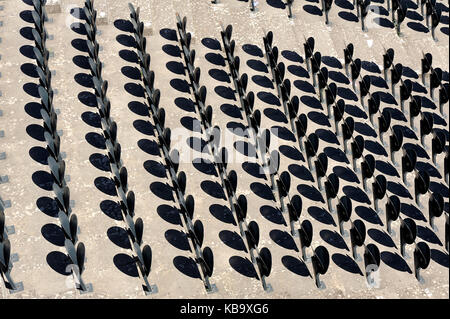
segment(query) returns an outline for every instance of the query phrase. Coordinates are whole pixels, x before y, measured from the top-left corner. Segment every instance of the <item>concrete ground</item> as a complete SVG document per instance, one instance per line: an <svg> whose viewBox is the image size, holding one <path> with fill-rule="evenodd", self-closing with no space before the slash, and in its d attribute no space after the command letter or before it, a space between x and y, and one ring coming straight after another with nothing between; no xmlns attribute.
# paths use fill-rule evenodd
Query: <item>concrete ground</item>
<svg viewBox="0 0 450 319"><path fill-rule="evenodd" d="M436 32L438 43L433 40L414 2L409 1L410 11L403 25L401 38L389 24L390 17L382 0L375 1L367 19L368 32L362 32L351 2L343 0L334 3L330 13L331 26L325 25L318 1L295 1L293 8L294 19L289 19L277 1L260 1L253 14L245 1L224 0L213 6L209 0L134 1L147 31L147 51L151 56L151 69L156 73L155 87L161 90L160 106L166 109L166 126L181 133L172 143L187 158L179 166L187 175L186 193L195 197L195 219L202 220L205 230L204 246L210 246L214 254L215 264L212 280L219 292L207 295L178 216L178 204L160 152L155 147L158 140L147 110L132 34L126 31L129 9L126 1L95 0L100 32L97 39L101 47L100 58L104 63L103 78L109 82L108 96L112 105L112 115L118 126L118 139L122 146L122 158L129 175L129 186L136 194L136 216L144 220L143 242L151 247L154 259L148 281L158 286L158 294L145 296L138 273L131 260L131 251L123 239L126 234L109 168L99 117L92 99L94 92L86 59L85 34L76 13L85 3L80 0L61 0L61 13L49 13L50 20L45 25L51 37L47 42L50 52L49 67L53 71L54 107L59 110L58 129L62 130L61 151L65 153L66 173L80 228L79 239L86 245L86 267L82 280L93 285L93 292L81 295L73 286L67 267L63 235L56 215L37 91L38 79L32 49L31 0L13 1L0 0L0 73L0 129L5 133L0 139L0 153L5 152L7 157L0 161L0 176L8 175L8 183L0 183L0 197L12 203L5 211L7 226L13 225L16 233L9 236L13 253L19 254L11 273L14 280L23 283L23 291L12 294L1 283L0 298L380 298L449 298L449 256L444 247L444 214L436 220L437 232L429 226L427 209L419 209L414 200L414 188L403 184L400 169L393 166L349 81L345 76L343 48L351 41L355 47L354 57L364 61L361 75L371 75L374 81L370 92L383 92L382 108L393 108L393 125L409 125L382 79L382 57L384 49L395 48L395 62L407 66L403 77L416 82L414 95L430 96L421 84L420 60L423 53L433 53L433 66L444 69L444 81L448 82L448 2L438 1L444 14ZM352 168L351 157L342 152L342 142L333 138L333 124L328 121L304 62L303 39L315 37L316 51L322 52L322 65L328 68L331 82L337 83L339 97L347 100L346 116L352 116L356 123L355 135L361 134L366 140L365 154L373 153L377 161L377 174L384 174L388 181L388 195L396 194L402 201L401 218L413 218L419 227L416 242L424 241L431 247L431 263L422 273L426 283L419 283L414 276L414 261L400 256L399 221L392 223L397 235L391 237L386 231L385 214L377 215ZM363 219L367 229L366 244L375 243L381 251L378 288L369 288L366 283L364 263L353 261L350 239L339 234L337 216L328 212L324 192L320 192L286 120L271 73L267 68L262 38L268 30L273 30L274 40L292 84L291 96L297 95L301 100L300 111L308 115L308 134L315 132L320 136L319 153L326 152L329 158L328 174L334 172L341 178L339 195L353 198L353 219ZM239 113L240 102L230 75L220 34L221 28L232 23L237 55L241 58L240 74L247 73L249 78L247 92L253 91L256 97L255 108L262 112L261 127L273 131L271 148L281 151L280 171L289 171L291 179L290 197L300 193L303 201L301 220L309 219L314 227L313 248L323 244L330 252L330 267L322 279L327 289L316 289L311 263L303 263L298 237L291 237L288 216L280 212L280 203L270 190L270 179L258 171L262 161L251 154L247 157L236 151L235 145L247 145L250 153L254 143L251 136L233 133L232 128L246 128L247 122ZM266 293L257 278L222 190L220 178L211 162L195 163L195 158L213 159L211 154L197 152L188 146L189 138L206 139L205 134L194 130L200 120L178 40L175 36L177 12L188 19L187 28L193 39L191 47L196 50L195 65L201 68L200 84L207 87L206 105L213 106L213 124L221 127L222 143L233 155L227 170L235 170L238 176L237 194L244 194L249 202L248 219L257 222L261 231L259 247L268 247L272 254L273 268L268 280L274 292ZM431 160L431 151L419 153L418 166L431 172L431 191L443 193L448 214L448 188L443 179L443 157L439 157L438 169ZM429 99L423 110L435 113L435 128L448 133L448 103L442 117ZM420 144L412 131L404 143ZM413 244L407 251L413 253Z"/></svg>

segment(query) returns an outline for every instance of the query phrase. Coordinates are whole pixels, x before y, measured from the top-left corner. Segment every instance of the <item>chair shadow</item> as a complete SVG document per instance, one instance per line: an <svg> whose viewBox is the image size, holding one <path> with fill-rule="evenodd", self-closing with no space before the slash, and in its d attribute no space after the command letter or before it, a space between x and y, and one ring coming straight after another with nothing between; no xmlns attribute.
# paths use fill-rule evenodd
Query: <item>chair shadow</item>
<svg viewBox="0 0 450 319"><path fill-rule="evenodd" d="M58 217L59 209L57 202L54 198L47 197L45 196L44 196L37 198L36 205L40 211L47 215L51 217Z"/></svg>
<svg viewBox="0 0 450 319"><path fill-rule="evenodd" d="M382 27L391 28L391 29L394 28L394 25L389 19L381 17L376 17L371 21L378 25Z"/></svg>
<svg viewBox="0 0 450 319"><path fill-rule="evenodd" d="M353 259L347 255L345 255L338 253L334 253L331 258L336 265L342 269L350 273L354 274L358 274L362 276L363 276L363 274L360 269L358 265Z"/></svg>
<svg viewBox="0 0 450 319"><path fill-rule="evenodd" d="M42 236L48 241L54 245L61 247L64 247L65 237L64 233L60 226L57 225L52 223L49 223L42 226L41 231Z"/></svg>
<svg viewBox="0 0 450 319"><path fill-rule="evenodd" d="M33 49L35 47L28 45L24 45L19 48L19 51L24 57L35 60L35 55Z"/></svg>
<svg viewBox="0 0 450 319"><path fill-rule="evenodd" d="M201 188L205 193L214 198L227 200L225 199L227 199L225 195L224 189L222 187L218 182L214 182L209 180L205 180L200 183Z"/></svg>
<svg viewBox="0 0 450 319"><path fill-rule="evenodd" d="M314 206L312 206L307 209L309 215L316 220L326 225L330 225L337 226L332 215L325 210L325 209Z"/></svg>
<svg viewBox="0 0 450 319"><path fill-rule="evenodd" d="M232 232L228 230L224 230L219 233L219 237L224 244L231 248L236 250L241 251L247 252L247 250L243 240L236 232Z"/></svg>
<svg viewBox="0 0 450 319"><path fill-rule="evenodd" d="M230 77L226 71L219 69L213 68L208 71L208 73L210 76L212 78L220 82L231 83ZM184 73L184 68L183 71Z"/></svg>
<svg viewBox="0 0 450 319"><path fill-rule="evenodd" d="M143 163L143 165L145 170L149 173L156 177L161 178L167 178L167 176L166 167L162 164L159 162L152 160L148 160Z"/></svg>
<svg viewBox="0 0 450 319"><path fill-rule="evenodd" d="M221 50L221 46L220 42L216 39L210 38L203 38L201 41L202 44L209 49L214 50Z"/></svg>
<svg viewBox="0 0 450 319"><path fill-rule="evenodd" d="M443 246L442 242L441 241L434 231L433 232L430 228L419 225L417 225L417 237L421 238L421 239L426 241L432 244L437 244L435 245Z"/></svg>
<svg viewBox="0 0 450 319"><path fill-rule="evenodd" d="M173 263L176 269L186 276L196 279L201 279L200 273L198 269L197 265L193 259L182 256L177 256L173 259Z"/></svg>
<svg viewBox="0 0 450 319"><path fill-rule="evenodd" d="M331 125L329 121L327 116L323 113L322 112L310 111L307 116L308 118L308 119L317 124L320 126L327 127L331 127Z"/></svg>
<svg viewBox="0 0 450 319"><path fill-rule="evenodd" d="M165 221L169 223L174 225L178 225L182 226L182 224L179 211L176 207L167 205L166 204L162 204L157 207L157 214Z"/></svg>
<svg viewBox="0 0 450 319"><path fill-rule="evenodd" d="M234 256L230 257L229 262L230 266L236 271L242 275L251 278L255 278L259 280L259 278L253 264L252 265L251 261L246 258L245 258L238 256Z"/></svg>
<svg viewBox="0 0 450 319"><path fill-rule="evenodd" d="M331 231L325 229L320 231L320 237L327 243L334 247L345 250L350 251L345 241L340 234L335 231Z"/></svg>
<svg viewBox="0 0 450 319"><path fill-rule="evenodd" d="M121 69L122 74L129 78L130 79L135 80L139 80L141 79L141 75L140 71L137 67L127 66L123 66Z"/></svg>
<svg viewBox="0 0 450 319"><path fill-rule="evenodd" d="M333 171L339 178L351 183L355 183L359 184L360 182L358 177L354 172L353 170L347 167L339 166L334 166L333 169Z"/></svg>
<svg viewBox="0 0 450 319"><path fill-rule="evenodd" d="M29 153L30 157L37 162L44 165L48 165L48 160L49 152L44 148L39 146L35 146L35 147L30 148Z"/></svg>
<svg viewBox="0 0 450 319"><path fill-rule="evenodd" d="M293 147L286 145L281 145L279 148L280 153L287 157L288 158L296 161L300 161L305 162L305 159L302 153L297 149Z"/></svg>
<svg viewBox="0 0 450 319"><path fill-rule="evenodd" d="M28 82L30 83L25 83L23 86L23 90L29 95L36 98L40 98L38 91L38 87L40 86L34 83Z"/></svg>
<svg viewBox="0 0 450 319"><path fill-rule="evenodd" d="M92 146L98 149L105 150L106 150L106 142L104 136L98 133L94 132L88 132L85 136L86 141Z"/></svg>
<svg viewBox="0 0 450 319"><path fill-rule="evenodd" d="M430 32L428 28L422 24L417 22L408 22L407 25L409 28L415 31L419 32L426 33Z"/></svg>
<svg viewBox="0 0 450 319"><path fill-rule="evenodd" d="M444 267L449 268L449 257L448 253L443 252L435 249L431 249L431 259L440 265Z"/></svg>
<svg viewBox="0 0 450 319"><path fill-rule="evenodd" d="M295 274L296 274L303 277L312 277L311 273L310 273L308 268L304 262L294 257L287 255L282 257L282 263L286 269L287 269Z"/></svg>
<svg viewBox="0 0 450 319"><path fill-rule="evenodd" d="M278 229L274 229L270 231L269 235L272 240L277 244L282 247L289 250L293 250L296 252L300 251L299 250L294 240L294 239L288 232L279 230Z"/></svg>
<svg viewBox="0 0 450 319"><path fill-rule="evenodd" d="M48 254L47 253L46 260L47 264L56 272L62 275L67 276L71 274L72 272L68 270L68 266L72 263L69 257L65 254L61 252L57 251L53 251Z"/></svg>
<svg viewBox="0 0 450 319"><path fill-rule="evenodd" d="M155 181L150 184L150 189L154 195L155 194L158 197L164 200L173 202L174 200L172 187L166 183Z"/></svg>
<svg viewBox="0 0 450 319"><path fill-rule="evenodd" d="M119 30L125 32L130 32L128 33L134 32L134 29L132 24L129 20L121 19L116 19L114 22L114 26Z"/></svg>
<svg viewBox="0 0 450 319"><path fill-rule="evenodd" d="M98 153L94 153L90 155L89 160L92 165L96 168L102 171L109 172L111 171L110 162L109 157L106 155Z"/></svg>
<svg viewBox="0 0 450 319"><path fill-rule="evenodd" d="M136 48L136 42L134 37L130 35L122 34L120 34L116 36L116 41L122 45L127 47Z"/></svg>
<svg viewBox="0 0 450 319"><path fill-rule="evenodd" d="M283 123L287 124L288 122L288 121L285 114L280 110L278 109L267 107L269 108L265 108L263 112L265 116L275 122Z"/></svg>
<svg viewBox="0 0 450 319"><path fill-rule="evenodd" d="M21 68L22 73L23 73L28 76L34 78L38 78L39 76L37 72L37 67L35 64L31 63L23 63L20 68Z"/></svg>
<svg viewBox="0 0 450 319"><path fill-rule="evenodd" d="M261 75L256 75L252 76L252 81L256 84L264 88L274 89L274 86L272 82L267 76Z"/></svg>
<svg viewBox="0 0 450 319"><path fill-rule="evenodd" d="M243 44L242 47L243 51L252 56L258 57L262 57L264 56L262 51L257 45L251 44Z"/></svg>
<svg viewBox="0 0 450 319"><path fill-rule="evenodd" d="M80 38L76 38L71 41L71 43L72 47L81 52L88 53L89 51L87 45L87 41L84 39Z"/></svg>
<svg viewBox="0 0 450 319"><path fill-rule="evenodd" d="M280 210L268 205L262 205L259 210L262 216L266 219L271 222L279 225L283 225L287 226L285 219Z"/></svg>
<svg viewBox="0 0 450 319"><path fill-rule="evenodd" d="M205 54L205 56L206 60L212 64L219 66L225 66L225 60L221 54L219 53L210 53L212 52Z"/></svg>
<svg viewBox="0 0 450 319"><path fill-rule="evenodd" d="M355 207L355 212L359 217L368 222L376 225L380 225L383 226L383 223L376 212L371 208L364 206L359 206Z"/></svg>
<svg viewBox="0 0 450 319"><path fill-rule="evenodd" d="M101 120L100 116L96 113L88 111L84 112L83 112L81 116L82 120L87 124L95 128L102 128L101 125Z"/></svg>
<svg viewBox="0 0 450 319"><path fill-rule="evenodd" d="M225 103L220 106L221 111L226 115L233 118L239 119L243 119L242 116L242 114L239 108L235 105Z"/></svg>
<svg viewBox="0 0 450 319"><path fill-rule="evenodd" d="M117 269L118 269L123 273L131 277L139 277L138 270L136 265L136 261L130 256L126 254L122 253L121 253L114 255L113 262Z"/></svg>
<svg viewBox="0 0 450 319"><path fill-rule="evenodd" d="M297 52L289 50L283 50L281 53L282 56L286 59L292 62L299 63L303 63L304 61L303 59Z"/></svg>
<svg viewBox="0 0 450 319"><path fill-rule="evenodd" d="M307 70L304 68L298 65L289 65L287 68L288 71L294 75L298 76L296 77L306 78L310 78L310 76Z"/></svg>
<svg viewBox="0 0 450 319"><path fill-rule="evenodd" d="M107 235L111 242L113 243L119 247L125 249L131 249L131 246L129 241L128 234L126 230L122 228L117 226L112 226L114 227L110 227L107 231Z"/></svg>
<svg viewBox="0 0 450 319"><path fill-rule="evenodd" d="M24 109L27 114L32 117L36 119L42 119L42 114L41 116L40 110L42 109L42 105L39 103L34 102L30 102L26 104L25 103Z"/></svg>
<svg viewBox="0 0 450 319"><path fill-rule="evenodd" d="M119 51L119 55L123 60L128 62L131 63L135 63L135 64L139 62L139 60L138 56L135 51L126 49L123 49Z"/></svg>
<svg viewBox="0 0 450 319"><path fill-rule="evenodd" d="M47 171L37 170L39 171L35 171L32 175L32 179L35 185L39 187L44 190L51 191L52 191L53 182L53 178L50 173L46 172Z"/></svg>
<svg viewBox="0 0 450 319"><path fill-rule="evenodd" d="M237 226L237 224L231 211L229 207L224 205L214 204L212 204L209 208L210 213L217 219L222 222L229 224L234 224L232 225Z"/></svg>
<svg viewBox="0 0 450 319"><path fill-rule="evenodd" d="M114 220L118 221L122 221L123 219L121 208L118 202L110 200L103 200L100 204L100 209L105 215Z"/></svg>
<svg viewBox="0 0 450 319"><path fill-rule="evenodd" d="M376 170L385 175L397 177L401 177L400 176L396 168L390 163L385 161L377 160L376 159L376 164L375 166Z"/></svg>
<svg viewBox="0 0 450 319"><path fill-rule="evenodd" d="M328 157L338 162L349 164L350 163L347 157L343 151L339 148L329 147L325 147L324 150L324 152L327 156Z"/></svg>
<svg viewBox="0 0 450 319"><path fill-rule="evenodd" d="M398 271L405 272L412 274L412 272L410 268L406 262L401 256L396 253L388 252L389 251L385 251L381 252L381 260L388 266Z"/></svg>
<svg viewBox="0 0 450 319"><path fill-rule="evenodd" d="M267 184L263 184L258 182L254 182L250 184L250 188L253 193L258 196L264 199L274 201L275 199L273 193L271 189Z"/></svg>
<svg viewBox="0 0 450 319"><path fill-rule="evenodd" d="M284 9L286 8L286 4L283 1L279 0L266 0L266 3L270 6L275 7L273 8Z"/></svg>
<svg viewBox="0 0 450 319"><path fill-rule="evenodd" d="M309 169L303 165L291 164L288 167L288 171L293 175L298 178L303 180L308 181L314 182L314 178L311 173Z"/></svg>
<svg viewBox="0 0 450 319"><path fill-rule="evenodd" d="M110 178L105 177L103 176L99 176L101 177L97 177L94 181L94 183L98 190L99 190L105 194L112 196L116 196L118 195L116 189L116 187L114 181Z"/></svg>
<svg viewBox="0 0 450 319"><path fill-rule="evenodd" d="M351 105L347 104L345 107L345 112L353 117L365 119L368 119L368 117L365 111L362 110L362 109L355 105Z"/></svg>
<svg viewBox="0 0 450 319"><path fill-rule="evenodd" d="M343 9L349 10L353 10L354 8L354 6L350 1L346 0L336 0L335 2L336 6L337 6Z"/></svg>
<svg viewBox="0 0 450 319"><path fill-rule="evenodd" d="M216 171L216 167L214 165L210 160L202 158L195 158L192 162L194 167L200 172L204 173L203 174L215 176L217 177L218 175Z"/></svg>
<svg viewBox="0 0 450 319"><path fill-rule="evenodd" d="M162 46L162 50L168 55L174 57L181 57L181 51L178 45L166 44Z"/></svg>
<svg viewBox="0 0 450 319"><path fill-rule="evenodd" d="M409 192L407 188L405 188L402 184L393 182L392 181L388 181L387 186L387 190L391 193L396 195L402 198L407 198L411 199L413 198Z"/></svg>
<svg viewBox="0 0 450 319"><path fill-rule="evenodd" d="M255 71L259 72L268 73L268 69L265 63L259 60L252 59L248 59L246 63L248 64L246 65Z"/></svg>
<svg viewBox="0 0 450 319"><path fill-rule="evenodd" d="M277 106L281 106L281 104L277 96L276 96L273 94L274 93L261 91L257 93L257 97L262 101L268 104Z"/></svg>
<svg viewBox="0 0 450 319"><path fill-rule="evenodd" d="M150 155L159 156L160 154L159 144L156 141L147 139L140 139L137 144L140 149Z"/></svg>
<svg viewBox="0 0 450 319"><path fill-rule="evenodd" d="M263 168L257 163L245 161L246 162L242 163L242 169L247 173L252 176L256 178L260 178L266 180L267 180L265 173L263 170Z"/></svg>
<svg viewBox="0 0 450 319"><path fill-rule="evenodd" d="M375 229L376 228L372 228L367 231L367 235L371 238L378 243L387 247L391 247L397 249L397 247L392 238L392 237L383 230Z"/></svg>
<svg viewBox="0 0 450 319"><path fill-rule="evenodd" d="M315 15L321 16L323 15L321 9L320 10L317 6L309 5L304 5L303 8L303 10L310 14Z"/></svg>
<svg viewBox="0 0 450 319"><path fill-rule="evenodd" d="M297 187L298 192L303 196L313 201L318 202L325 203L325 201L321 193L313 186L312 186L305 184L299 184Z"/></svg>
<svg viewBox="0 0 450 319"><path fill-rule="evenodd" d="M97 102L95 94L92 93L87 91L83 91L78 94L78 100L83 104L89 107L97 107Z"/></svg>
<svg viewBox="0 0 450 319"><path fill-rule="evenodd" d="M170 229L166 231L164 235L166 240L173 246L178 249L185 251L191 251L191 249L189 245L188 239L185 233L182 231L177 230L173 229Z"/></svg>
<svg viewBox="0 0 450 319"><path fill-rule="evenodd" d="M161 31L159 32L160 36L166 39L167 40L171 41L175 41L177 42L178 40L176 31L174 29L164 28L159 30Z"/></svg>
<svg viewBox="0 0 450 319"><path fill-rule="evenodd" d="M359 19L356 15L351 12L345 11L340 11L338 14L339 17L347 21L354 22L358 22L359 20Z"/></svg>
<svg viewBox="0 0 450 319"><path fill-rule="evenodd" d="M214 88L215 93L225 99L236 101L235 92L234 90L229 87L228 87L220 85Z"/></svg>

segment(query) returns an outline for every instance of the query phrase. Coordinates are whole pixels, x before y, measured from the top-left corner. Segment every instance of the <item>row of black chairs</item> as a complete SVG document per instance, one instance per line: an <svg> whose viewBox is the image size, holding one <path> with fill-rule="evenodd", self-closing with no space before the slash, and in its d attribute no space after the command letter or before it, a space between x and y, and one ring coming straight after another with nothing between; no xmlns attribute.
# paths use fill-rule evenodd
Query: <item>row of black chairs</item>
<svg viewBox="0 0 450 319"><path fill-rule="evenodd" d="M87 39L86 43L88 48L89 58L88 58L92 79L94 86L98 112L101 119L101 123L111 170L117 194L120 199L119 203L121 210L131 248L134 254L133 258L139 270L139 274L144 282L143 289L146 294L157 293L157 287L149 283L148 278L151 270L152 258L152 252L149 245L143 245L143 234L144 224L142 218L133 219L135 216L135 195L133 191L129 190L127 170L121 159L121 146L117 138L117 123L110 117L111 107L111 103L107 97L108 81L102 78L102 63L99 57L99 45L96 38L98 32L96 23L97 13L91 0L86 0L84 6L85 22L84 26L86 31Z"/></svg>
<svg viewBox="0 0 450 319"><path fill-rule="evenodd" d="M273 79L276 85L281 104L283 105L284 114L291 124L292 131L297 137L300 150L304 155L307 160L308 166L311 172L316 174L319 189L323 190L321 180L325 175L327 164L327 157L325 153L319 155L313 166L313 160L316 156L319 146L319 139L315 132L307 136L308 119L305 113L299 113L300 101L298 96L291 96L291 83L289 79L284 77L286 68L284 62L278 62L279 52L278 47L273 46L273 32L269 31L263 38L264 48L268 67L270 68ZM291 228L291 235L299 238L302 255L304 261L309 261L310 259L306 253L306 248L311 246L313 232L313 228L311 222L305 218L300 224L300 218L302 207L301 197L297 194L290 198L288 194L291 185L289 172L285 171L279 175L277 182L277 187L283 211L283 201L284 197L288 197L287 209ZM319 279L319 274L324 274L327 270L329 262L329 254L324 246L320 246L314 249L312 260L313 262L313 268L317 287L321 288L323 285ZM276 157L278 164L281 158L278 151L274 150L271 154L271 159ZM323 100L323 81L319 81L321 87L320 91L321 103ZM298 221L299 228L297 230L295 225ZM278 172L279 163L278 167L273 171ZM314 85L317 84L314 77Z"/></svg>
<svg viewBox="0 0 450 319"><path fill-rule="evenodd" d="M200 122L207 137L207 146L211 148L212 153L217 157L220 133L220 128L217 126L211 129L213 111L211 105L205 106L207 91L205 86L200 86L200 80L201 72L200 68L195 67L195 50L190 48L192 38L190 33L186 31L187 18L176 14L176 23L178 34L178 39L181 46L181 51L183 55L185 64L192 88L196 106L200 116ZM200 266L206 290L209 294L217 291L217 287L209 281L212 275L214 262L212 251L208 246L201 250L204 234L203 223L199 220L193 222L193 198L191 194L185 199L192 204L188 204L190 210L187 215L185 213L185 225L193 246L196 253L196 261ZM184 201L184 192L186 184L185 175L184 176L183 190L182 193L178 192L178 199L181 205Z"/></svg>
<svg viewBox="0 0 450 319"><path fill-rule="evenodd" d="M241 104L240 110L246 118L248 124L247 128L248 134L254 137L254 144L261 166L269 175L271 182L271 189L275 196L278 193L281 206L281 211L285 211L283 199L287 197L290 185L289 174L286 172L278 174L280 159L277 151L269 152L271 132L267 129L262 130L261 126L261 113L258 109L254 109L255 99L255 94L251 91L247 92L248 77L246 73L239 75L240 58L234 54L235 46L235 42L232 38L232 26L229 25L221 31L222 41L231 76ZM264 247L259 250L257 248L259 240L259 226L255 221L245 222L247 211L247 203L244 195L240 195L234 203L234 208L238 216L238 220L244 222L246 229L243 236L247 243L250 250L252 261L258 271L264 289L268 292L272 291L272 286L265 281L270 274L272 266L272 257L269 249ZM295 208L301 210L301 200L299 197L300 203L296 203ZM252 249L255 249L256 257L252 253Z"/></svg>
<svg viewBox="0 0 450 319"><path fill-rule="evenodd" d="M204 105L206 97L206 87L199 85L200 69L194 67L195 50L189 48L191 36L186 30L187 18L181 19L178 15L178 22L177 26L183 53L188 71L201 118L201 122L207 136L208 145L211 145L211 150L214 157L214 164L221 178L221 184L223 188L230 205L230 209L234 217L238 222L240 233L244 243L247 247L253 264L258 273L264 288L269 293L272 289L271 285L266 282L266 277L270 275L272 259L270 251L265 247L258 249L259 239L259 225L254 221L247 222L247 200L245 196L236 194L238 178L234 170L227 172L228 152L226 148L218 149L220 138L220 129L217 125L211 129L212 109L210 105L205 109ZM239 60L236 56L236 58L231 66L233 80L239 82L238 89L241 100L247 101L244 96L248 79L245 73L239 79ZM254 100L254 95L251 102L244 104L244 110L251 127L257 132L260 124L260 114L258 110L259 116L254 114L250 115ZM234 51L234 46L228 48L228 51Z"/></svg>
<svg viewBox="0 0 450 319"><path fill-rule="evenodd" d="M129 3L131 24L133 25L133 31L136 42L137 53L141 70L141 78L143 82L149 106L149 112L153 120L158 136L159 146L162 151L177 200L179 201L181 219L191 246L191 251L195 251L195 261L201 269L200 273L206 290L209 294L217 290L215 285L210 282L210 278L213 274L214 262L214 258L212 250L207 246L202 249L204 236L204 226L200 219L194 220L194 209L195 205L194 196L186 194L186 187L187 181L185 172L178 171L179 165L179 152L176 148L171 151L171 129L165 126L165 109L159 105L160 91L154 88L154 73L150 68L150 56L146 51L146 38L143 36L144 26L139 17L139 8L135 9L133 5ZM198 79L200 75L199 71L195 72L191 63L191 80ZM191 54L187 53L188 61L194 60L195 56L195 52ZM203 117L205 124L211 117L212 115ZM204 109L199 105L199 110L201 113ZM202 99L197 95L199 101ZM180 26L180 22L176 25ZM185 50L189 50L187 46Z"/></svg>
<svg viewBox="0 0 450 319"><path fill-rule="evenodd" d="M65 247L72 264L71 270L75 280L76 286L81 292L92 291L92 285L86 285L83 281L81 276L84 270L85 254L85 247L83 243L78 241L78 231L79 233L78 220L76 214L72 212L70 197L70 191L66 181L65 170L65 162L62 158L60 151L60 136L62 132L57 130L57 114L53 106L53 100L54 92L51 82L52 73L49 67L49 52L46 46L46 41L49 37L45 27L45 23L48 19L45 8L46 1L42 0L34 0L32 15L34 23L34 28L32 32L34 39L35 45L33 49L37 65L36 70L39 76L39 84L38 91L41 101L41 108L40 112L44 123L44 137L47 144L46 148L49 155L47 159L53 181L52 187L59 210L58 214L58 218L65 237Z"/></svg>

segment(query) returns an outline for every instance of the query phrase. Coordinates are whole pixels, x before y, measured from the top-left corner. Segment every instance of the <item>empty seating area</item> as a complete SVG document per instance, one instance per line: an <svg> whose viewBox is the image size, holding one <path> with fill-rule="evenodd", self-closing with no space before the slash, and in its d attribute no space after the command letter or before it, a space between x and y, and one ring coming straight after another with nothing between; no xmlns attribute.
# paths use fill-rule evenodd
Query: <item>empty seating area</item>
<svg viewBox="0 0 450 319"><path fill-rule="evenodd" d="M322 1L305 0L283 1L194 0L111 2L104 0L21 0L15 3L0 0L0 221L0 298L448 298L449 276L449 108L448 3L440 0Z"/></svg>

